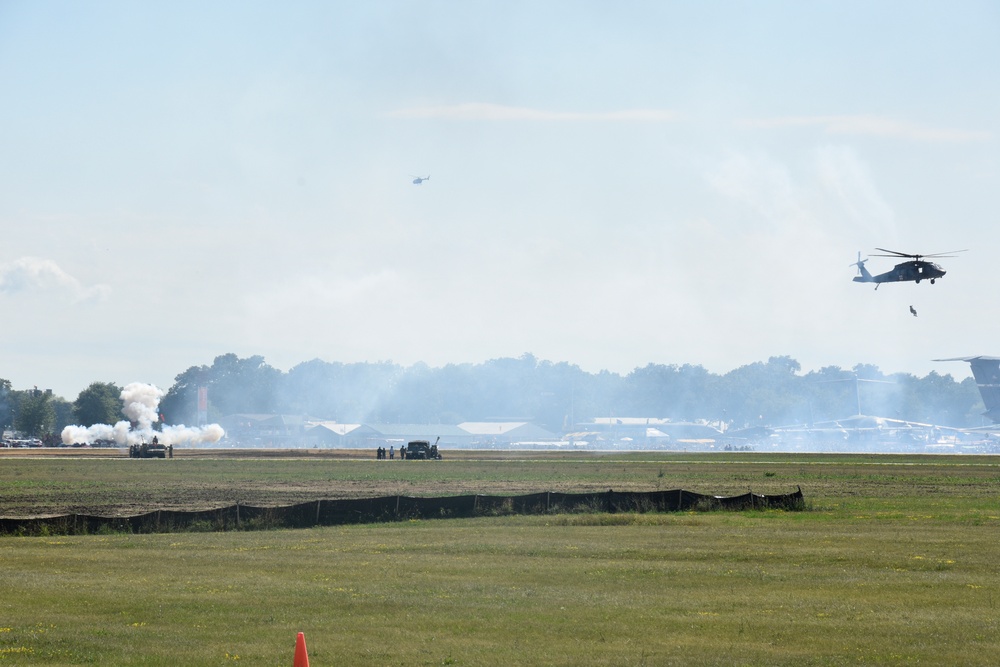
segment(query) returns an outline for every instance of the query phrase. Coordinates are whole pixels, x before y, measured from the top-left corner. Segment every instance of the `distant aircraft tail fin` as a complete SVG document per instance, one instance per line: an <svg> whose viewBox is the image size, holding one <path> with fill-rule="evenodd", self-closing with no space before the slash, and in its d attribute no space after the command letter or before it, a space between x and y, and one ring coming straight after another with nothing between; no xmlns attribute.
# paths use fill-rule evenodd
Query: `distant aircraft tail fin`
<svg viewBox="0 0 1000 667"><path fill-rule="evenodd" d="M972 372L976 382L986 410L983 414L988 417L995 423L1000 423L1000 357L977 356L934 360L938 361L964 361L970 363Z"/></svg>

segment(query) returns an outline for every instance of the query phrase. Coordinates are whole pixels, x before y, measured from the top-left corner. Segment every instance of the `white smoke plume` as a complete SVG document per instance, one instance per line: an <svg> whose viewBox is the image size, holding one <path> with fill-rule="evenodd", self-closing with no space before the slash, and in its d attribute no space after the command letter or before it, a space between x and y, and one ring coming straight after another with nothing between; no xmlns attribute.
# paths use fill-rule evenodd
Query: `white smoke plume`
<svg viewBox="0 0 1000 667"><path fill-rule="evenodd" d="M137 382L126 385L120 396L123 403L122 413L129 419L117 422L114 426L103 424L97 424L87 427L76 425L65 426L61 434L62 442L67 445L79 443L93 443L98 440L112 440L121 447L150 441L155 435L159 442L164 445L203 444L218 442L225 434L224 429L216 423L202 427L189 427L182 425L164 426L160 432L153 429L153 424L159 421L158 405L165 392L152 385Z"/></svg>
<svg viewBox="0 0 1000 667"><path fill-rule="evenodd" d="M129 421L122 421L112 426L105 424L97 424L87 427L76 425L65 426L61 434L63 443L69 445L80 443L92 443L99 440L112 440L121 445L130 444L129 437L130 425Z"/></svg>
<svg viewBox="0 0 1000 667"><path fill-rule="evenodd" d="M123 413L129 420L138 424L139 430L145 431L151 429L153 423L159 421L158 408L159 403L165 392L152 385L134 382L127 385L123 390L120 397L124 403Z"/></svg>
<svg viewBox="0 0 1000 667"><path fill-rule="evenodd" d="M189 427L181 425L164 426L159 438L160 442L164 444L203 443L213 443L221 439L225 434L224 430L219 424L212 424L201 427Z"/></svg>

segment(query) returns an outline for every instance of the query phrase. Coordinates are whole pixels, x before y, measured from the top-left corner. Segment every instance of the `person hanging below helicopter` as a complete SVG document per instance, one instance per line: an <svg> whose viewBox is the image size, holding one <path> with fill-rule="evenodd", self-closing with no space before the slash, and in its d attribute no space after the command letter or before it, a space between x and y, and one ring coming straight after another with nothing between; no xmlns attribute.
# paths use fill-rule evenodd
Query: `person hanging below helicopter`
<svg viewBox="0 0 1000 667"><path fill-rule="evenodd" d="M915 317L917 316L917 312L913 306L911 305L910 304L909 309L910 313Z"/></svg>

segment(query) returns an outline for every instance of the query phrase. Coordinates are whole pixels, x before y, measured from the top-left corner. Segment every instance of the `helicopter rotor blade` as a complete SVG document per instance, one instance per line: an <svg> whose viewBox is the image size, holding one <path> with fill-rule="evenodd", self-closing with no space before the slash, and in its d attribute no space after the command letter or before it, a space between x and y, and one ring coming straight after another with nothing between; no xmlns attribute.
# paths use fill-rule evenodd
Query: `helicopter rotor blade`
<svg viewBox="0 0 1000 667"><path fill-rule="evenodd" d="M885 253L889 253L885 255L878 255L876 256L895 257L905 257L914 258L919 257L922 255L911 254L898 251L891 250L880 248L875 249Z"/></svg>
<svg viewBox="0 0 1000 667"><path fill-rule="evenodd" d="M923 257L934 258L939 258L954 257L958 255L952 253L958 253L965 252L969 249L960 250L948 251L944 253L937 253L933 254L923 255Z"/></svg>
<svg viewBox="0 0 1000 667"><path fill-rule="evenodd" d="M968 249L950 251L942 253L926 254L912 254L880 248L875 249L887 254L876 254L872 256L900 258L909 258L919 260L922 258L939 258L954 257L954 253L966 252Z"/></svg>

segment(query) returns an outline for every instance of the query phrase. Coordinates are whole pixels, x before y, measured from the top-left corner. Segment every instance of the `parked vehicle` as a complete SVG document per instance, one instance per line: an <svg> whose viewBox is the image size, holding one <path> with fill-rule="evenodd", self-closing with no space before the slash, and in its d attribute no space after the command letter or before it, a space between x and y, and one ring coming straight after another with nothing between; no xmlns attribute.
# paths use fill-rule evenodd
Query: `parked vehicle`
<svg viewBox="0 0 1000 667"><path fill-rule="evenodd" d="M408 442L405 449L401 448L401 455L403 459L432 460L440 460L442 457L438 450L437 443L440 439L439 437L432 446L429 441L421 440Z"/></svg>
<svg viewBox="0 0 1000 667"><path fill-rule="evenodd" d="M158 442L158 438L154 437L151 443L142 442L138 444L129 445L129 458L173 458L173 449L172 445L166 446Z"/></svg>

